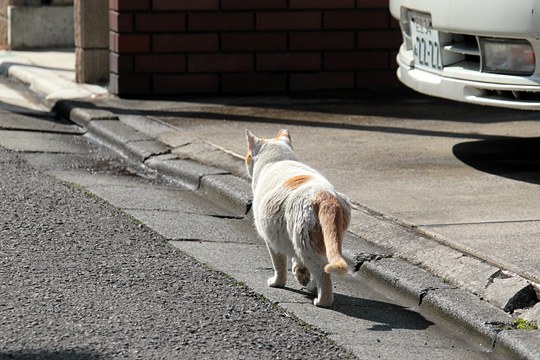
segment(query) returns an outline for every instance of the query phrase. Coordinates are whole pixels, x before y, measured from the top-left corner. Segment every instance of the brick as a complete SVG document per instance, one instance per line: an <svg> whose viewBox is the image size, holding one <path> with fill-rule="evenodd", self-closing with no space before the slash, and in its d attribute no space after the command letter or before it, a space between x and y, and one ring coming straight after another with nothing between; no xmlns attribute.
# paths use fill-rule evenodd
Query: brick
<svg viewBox="0 0 540 360"><path fill-rule="evenodd" d="M378 71L365 71L356 73L356 88L375 88L396 87L400 87L404 86L399 82L395 70L382 70Z"/></svg>
<svg viewBox="0 0 540 360"><path fill-rule="evenodd" d="M151 93L151 79L150 75L124 75L110 74L109 91L114 94L121 96L142 94L143 95L147 95Z"/></svg>
<svg viewBox="0 0 540 360"><path fill-rule="evenodd" d="M322 16L320 12L308 11L289 11L287 12L262 12L256 14L256 24L257 30L306 30L321 29L322 25Z"/></svg>
<svg viewBox="0 0 540 360"><path fill-rule="evenodd" d="M186 31L186 15L182 13L144 13L135 15L135 30L138 32L171 32Z"/></svg>
<svg viewBox="0 0 540 360"><path fill-rule="evenodd" d="M398 49L402 42L402 35L400 31L392 30L382 30L378 31L359 31L357 35L357 49Z"/></svg>
<svg viewBox="0 0 540 360"><path fill-rule="evenodd" d="M118 54L110 51L109 55L110 71L117 74L128 74L133 73L134 69L134 65L133 55Z"/></svg>
<svg viewBox="0 0 540 360"><path fill-rule="evenodd" d="M384 10L374 10L366 11L368 10L345 11L329 11L324 13L324 29L377 29L388 28L389 14L388 10Z"/></svg>
<svg viewBox="0 0 540 360"><path fill-rule="evenodd" d="M282 9L287 9L287 0L221 0L221 5L222 9L252 10Z"/></svg>
<svg viewBox="0 0 540 360"><path fill-rule="evenodd" d="M140 10L150 10L150 0L110 0L109 5L110 10L122 11L121 12L125 11Z"/></svg>
<svg viewBox="0 0 540 360"><path fill-rule="evenodd" d="M384 51L356 51L352 52L337 52L325 53L324 58L324 70L352 70L375 69L386 69L389 67L388 52Z"/></svg>
<svg viewBox="0 0 540 360"><path fill-rule="evenodd" d="M395 69L399 68L398 67L397 61L397 57L399 52L399 49L395 49L397 50L390 51L390 68Z"/></svg>
<svg viewBox="0 0 540 360"><path fill-rule="evenodd" d="M114 11L109 11L109 26L111 31L118 32L133 32L133 15L129 13L121 13Z"/></svg>
<svg viewBox="0 0 540 360"><path fill-rule="evenodd" d="M351 50L355 48L355 34L351 31L330 31L325 32L292 32L290 35L290 49L294 51L313 50Z"/></svg>
<svg viewBox="0 0 540 360"><path fill-rule="evenodd" d="M269 92L285 92L287 89L287 75L283 74L269 74L251 73L247 74L240 73L236 74L223 74L222 79L222 92L256 92L260 93Z"/></svg>
<svg viewBox="0 0 540 360"><path fill-rule="evenodd" d="M321 68L321 54L317 53L264 53L260 54L257 54L256 60L257 64L256 67L258 71L319 71Z"/></svg>
<svg viewBox="0 0 540 360"><path fill-rule="evenodd" d="M389 0L356 0L357 4L356 3L357 8L375 8L388 9L389 5Z"/></svg>
<svg viewBox="0 0 540 360"><path fill-rule="evenodd" d="M186 71L186 55L164 54L157 55L155 54L150 55L137 55L135 58L135 71L138 73L150 73L154 74L163 73L181 73Z"/></svg>
<svg viewBox="0 0 540 360"><path fill-rule="evenodd" d="M290 74L290 90L293 91L318 90L332 90L353 89L355 86L355 74L351 72L341 73L343 72L336 73L331 72L327 73L301 74Z"/></svg>
<svg viewBox="0 0 540 360"><path fill-rule="evenodd" d="M153 0L153 9L156 10L215 10L219 8L219 0Z"/></svg>
<svg viewBox="0 0 540 360"><path fill-rule="evenodd" d="M355 0L290 0L290 5L288 6L292 9L327 9L350 8L354 8L356 4L355 5Z"/></svg>
<svg viewBox="0 0 540 360"><path fill-rule="evenodd" d="M140 34L120 34L112 32L110 34L110 47L112 51L119 53L146 53L150 51L150 35Z"/></svg>
<svg viewBox="0 0 540 360"><path fill-rule="evenodd" d="M287 33L256 33L250 32L248 33L225 33L221 35L221 47L223 51L251 52L272 51L285 51L287 48Z"/></svg>
<svg viewBox="0 0 540 360"><path fill-rule="evenodd" d="M188 72L242 72L253 71L253 54L195 54L193 55L188 55Z"/></svg>
<svg viewBox="0 0 540 360"><path fill-rule="evenodd" d="M194 74L186 74L184 75L158 75L154 76L153 87L153 92L156 94L181 94L212 93L217 93L219 90L220 80L218 75L208 74L192 75Z"/></svg>
<svg viewBox="0 0 540 360"><path fill-rule="evenodd" d="M189 31L234 31L253 30L254 26L254 15L249 12L222 12L218 13L190 13L188 19L188 27Z"/></svg>
<svg viewBox="0 0 540 360"><path fill-rule="evenodd" d="M153 48L155 52L215 52L219 50L219 38L218 34L159 34L153 35Z"/></svg>
<svg viewBox="0 0 540 360"><path fill-rule="evenodd" d="M400 22L392 16L390 16L390 28L393 29L399 29L400 31Z"/></svg>

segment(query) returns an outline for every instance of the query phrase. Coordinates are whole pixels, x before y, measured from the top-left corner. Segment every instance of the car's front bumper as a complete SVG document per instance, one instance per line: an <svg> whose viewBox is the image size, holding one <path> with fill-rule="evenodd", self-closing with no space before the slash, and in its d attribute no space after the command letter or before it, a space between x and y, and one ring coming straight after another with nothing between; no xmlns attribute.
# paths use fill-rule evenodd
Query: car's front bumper
<svg viewBox="0 0 540 360"><path fill-rule="evenodd" d="M534 80L520 78L519 84L511 83L507 76L506 83L496 82L492 79L498 75L483 73L477 73L472 76L467 69L447 69L439 74L432 73L414 68L411 64L411 53L402 47L397 57L398 68L397 75L400 81L409 87L421 93L453 100L491 106L531 110L540 110L540 84ZM473 78L474 80L466 79Z"/></svg>
<svg viewBox="0 0 540 360"><path fill-rule="evenodd" d="M540 110L540 10L540 0L530 0L510 5L504 0L479 0L472 2L465 0L390 0L390 8L392 15L400 21L404 40L397 57L399 79L405 84L415 90L426 94L460 101L493 106ZM536 67L532 75L509 75L483 72L483 55L480 43L482 38L497 39L520 39L528 42L536 55ZM415 64L413 53L414 47L411 33L408 16L410 12L424 13L430 20L430 26L440 34L440 46L444 48L442 55L442 64L436 70ZM492 24L497 24L495 29Z"/></svg>

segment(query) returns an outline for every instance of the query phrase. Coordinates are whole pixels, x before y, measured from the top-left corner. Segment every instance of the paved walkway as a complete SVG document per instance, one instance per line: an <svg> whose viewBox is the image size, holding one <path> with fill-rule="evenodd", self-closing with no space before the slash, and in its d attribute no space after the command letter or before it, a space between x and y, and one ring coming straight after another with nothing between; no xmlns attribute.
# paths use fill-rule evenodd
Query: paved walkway
<svg viewBox="0 0 540 360"><path fill-rule="evenodd" d="M113 112L137 111L156 122L168 126L151 134L172 148L174 152L212 162L213 155L203 153L222 148L236 156L229 170L243 176L242 156L245 152L244 127L262 137L273 137L280 128L288 128L291 132L295 149L302 160L323 172L339 189L350 197L357 209L352 221L351 231L433 272L443 278L487 299L500 307L515 308L534 304L536 297L530 283L540 283L540 150L540 128L537 113L476 107L414 96L387 99L371 98L348 100L311 100L276 98L203 100L186 102L113 101ZM386 235L384 227L397 224L420 235L410 241ZM531 295L530 303L509 305L510 299L523 289ZM366 213L384 218L385 225L372 228L366 218ZM201 142L213 144L214 148L201 146Z"/></svg>
<svg viewBox="0 0 540 360"><path fill-rule="evenodd" d="M341 190L356 204L350 231L392 253L426 269L449 282L476 294L494 305L533 320L540 319L539 293L540 269L540 132L538 113L479 107L434 99L410 93L388 94L387 98L367 96L354 99L246 98L192 99L186 102L124 100L106 97L98 87L70 84L70 97L92 99L98 108L118 115L121 121L167 145L178 158L191 158L222 168L244 178L242 155L245 151L244 129L248 128L261 137L272 137L281 128L289 128L295 148L300 158L326 175ZM24 76L10 73L16 67L13 58L19 56L32 63L32 54L0 53L0 68L34 87L34 91L47 94L47 89L34 85L44 82L27 80ZM34 75L39 78L64 76L56 69L47 67L54 59L37 66L50 72ZM48 94L59 94L57 86Z"/></svg>

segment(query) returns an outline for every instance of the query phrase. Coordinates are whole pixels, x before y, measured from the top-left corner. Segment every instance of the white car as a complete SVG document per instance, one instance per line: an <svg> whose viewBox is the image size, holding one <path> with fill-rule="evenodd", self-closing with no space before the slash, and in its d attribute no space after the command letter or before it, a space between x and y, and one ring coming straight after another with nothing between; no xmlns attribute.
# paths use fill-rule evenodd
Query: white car
<svg viewBox="0 0 540 360"><path fill-rule="evenodd" d="M421 93L461 101L479 104L522 109L540 110L540 0L390 0L390 13L399 20L404 40L397 57L398 67L398 78L407 86Z"/></svg>

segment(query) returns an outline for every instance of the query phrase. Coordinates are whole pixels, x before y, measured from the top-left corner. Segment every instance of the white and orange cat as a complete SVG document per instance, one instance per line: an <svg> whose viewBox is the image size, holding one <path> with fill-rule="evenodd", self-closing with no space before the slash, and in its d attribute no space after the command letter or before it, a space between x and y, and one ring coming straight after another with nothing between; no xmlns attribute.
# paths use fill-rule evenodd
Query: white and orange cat
<svg viewBox="0 0 540 360"><path fill-rule="evenodd" d="M320 173L297 160L288 130L280 130L276 137L271 139L259 139L246 129L248 149L245 161L248 173L252 179L254 221L257 231L265 241L275 270L275 275L267 280L270 287L284 287L287 279L287 260L289 256L292 260L292 271L299 283L317 295L313 305L329 308L333 302L333 292L330 274L347 274L348 266L342 256L342 240L349 223L351 211L349 201L332 186Z"/></svg>

